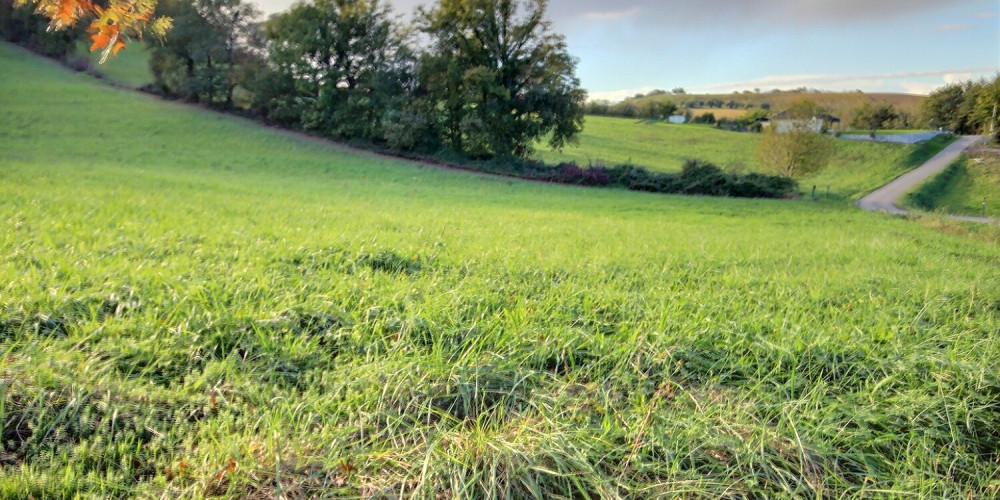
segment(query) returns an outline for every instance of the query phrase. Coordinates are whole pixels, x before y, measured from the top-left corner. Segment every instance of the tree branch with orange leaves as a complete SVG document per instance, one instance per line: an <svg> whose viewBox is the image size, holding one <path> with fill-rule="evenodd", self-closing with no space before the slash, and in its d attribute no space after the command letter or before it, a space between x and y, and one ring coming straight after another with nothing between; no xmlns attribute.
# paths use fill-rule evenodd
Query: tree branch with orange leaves
<svg viewBox="0 0 1000 500"><path fill-rule="evenodd" d="M16 5L35 4L35 12L50 19L49 30L56 30L72 27L82 20L91 20L88 30L92 43L90 51L102 50L101 63L105 61L109 55L116 54L126 46L126 41L132 39L142 39L146 33L162 36L170 29L172 21L169 17L154 17L156 0L108 0L102 4L87 0L15 0Z"/></svg>

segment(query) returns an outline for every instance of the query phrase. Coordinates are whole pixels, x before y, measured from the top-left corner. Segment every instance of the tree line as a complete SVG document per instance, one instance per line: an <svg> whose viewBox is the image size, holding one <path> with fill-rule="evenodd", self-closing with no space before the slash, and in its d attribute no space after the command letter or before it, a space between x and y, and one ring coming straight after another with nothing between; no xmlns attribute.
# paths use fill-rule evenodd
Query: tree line
<svg viewBox="0 0 1000 500"><path fill-rule="evenodd" d="M413 23L401 23L384 0L311 0L299 3L261 23L253 6L242 0L161 0L157 9L174 20L174 29L164 43L153 50L154 89L165 94L226 109L242 109L276 123L341 140L360 141L404 152L435 152L445 149L472 158L527 157L542 136L556 149L572 141L582 128L586 94L575 75L576 61L569 55L563 37L553 32L546 16L546 0L440 0L432 6L418 8Z"/></svg>
<svg viewBox="0 0 1000 500"><path fill-rule="evenodd" d="M1000 73L991 78L950 84L937 89L922 103L921 110L922 121L931 128L941 128L959 134L989 134L994 141L1000 140L1000 109Z"/></svg>
<svg viewBox="0 0 1000 500"><path fill-rule="evenodd" d="M442 0L417 10L411 22L401 22L385 0L305 0L267 19L247 0L158 0L151 18L172 20L172 28L162 41L149 41L154 82L149 90L174 98L261 117L270 122L340 140L361 142L402 152L431 153L450 151L471 159L527 157L542 137L552 148L562 148L582 130L586 94L575 75L576 60L569 54L563 37L554 32L546 16L547 0ZM25 6L8 12L34 23L14 41L41 40L50 46L50 23ZM50 55L71 54L78 29L58 32L58 48L45 51ZM5 24L24 26L15 20Z"/></svg>

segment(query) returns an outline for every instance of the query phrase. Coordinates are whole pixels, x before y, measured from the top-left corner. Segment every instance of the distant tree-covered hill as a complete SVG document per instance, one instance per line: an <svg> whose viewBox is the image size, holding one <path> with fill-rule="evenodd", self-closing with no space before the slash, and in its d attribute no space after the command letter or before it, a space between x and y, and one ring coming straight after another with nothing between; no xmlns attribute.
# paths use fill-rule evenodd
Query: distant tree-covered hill
<svg viewBox="0 0 1000 500"><path fill-rule="evenodd" d="M838 117L846 124L850 123L856 111L866 103L891 105L902 115L912 121L919 119L920 104L926 96L894 93L832 92L798 89L790 91L748 91L725 94L694 94L654 91L647 94L634 96L619 103L593 102L588 105L589 114L644 117L655 113L662 103L669 102L677 106L678 112L690 111L692 117L712 112L718 118L736 119L749 111L764 109L777 113L789 108L793 103L808 100L813 101L828 114Z"/></svg>

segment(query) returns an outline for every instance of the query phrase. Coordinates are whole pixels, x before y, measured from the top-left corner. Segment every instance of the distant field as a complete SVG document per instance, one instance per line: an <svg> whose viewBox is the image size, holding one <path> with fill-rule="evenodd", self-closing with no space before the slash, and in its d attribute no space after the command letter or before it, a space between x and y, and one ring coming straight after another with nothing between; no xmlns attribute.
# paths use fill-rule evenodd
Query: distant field
<svg viewBox="0 0 1000 500"><path fill-rule="evenodd" d="M669 100L682 107L689 103L706 102L714 99L724 103L735 102L742 109L749 105L758 110L766 102L772 111L779 112L786 109L795 102L804 99L812 100L831 114L840 118L845 125L850 123L855 111L865 103L890 104L900 111L914 117L919 116L920 104L926 98L920 95L852 92L770 92L766 89L759 93L749 92L709 95L691 94L675 95L667 94L644 97L635 102L640 102L648 100Z"/></svg>
<svg viewBox="0 0 1000 500"><path fill-rule="evenodd" d="M1000 247L839 204L679 197L521 182L431 168L350 151L239 120L116 89L0 44L0 332L0 498L694 498L992 498L1000 475Z"/></svg>
<svg viewBox="0 0 1000 500"><path fill-rule="evenodd" d="M567 148L561 153L545 150L543 146L539 145L539 156L547 161L575 161L580 165L597 164L615 164L630 161L635 164L666 171L679 170L684 161L691 158L707 159L724 167L742 166L747 167L752 166L752 152L759 138L749 134L739 134L718 130L708 125L679 125L662 122L609 117L587 116L584 130L580 137L579 145Z"/></svg>
<svg viewBox="0 0 1000 500"><path fill-rule="evenodd" d="M986 150L963 156L939 175L929 180L904 199L906 206L924 210L940 211L952 214L982 216L984 201L986 205L986 215L990 217L1000 217L1000 153L996 150ZM915 194L921 194L920 198L915 198Z"/></svg>
<svg viewBox="0 0 1000 500"><path fill-rule="evenodd" d="M705 159L727 169L761 171L754 154L761 137L757 134L722 131L706 125L681 125L621 118L588 116L579 144L559 152L548 150L542 144L538 145L538 157L550 162L573 161L581 165L616 164L629 162L655 170L678 171L687 159ZM947 142L942 138L925 145L911 146L894 144L836 141L836 152L829 166L817 175L801 182L802 189L809 191L814 184L824 194L828 185L832 195L839 199L857 199L920 164L945 146Z"/></svg>

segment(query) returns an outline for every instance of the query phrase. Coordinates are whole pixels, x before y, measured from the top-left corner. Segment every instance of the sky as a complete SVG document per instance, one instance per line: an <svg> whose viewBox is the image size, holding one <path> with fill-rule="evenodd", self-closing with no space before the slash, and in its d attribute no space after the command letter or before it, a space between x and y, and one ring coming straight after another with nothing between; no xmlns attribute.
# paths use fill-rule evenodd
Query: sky
<svg viewBox="0 0 1000 500"><path fill-rule="evenodd" d="M592 99L618 100L640 92L681 87L689 93L727 93L735 91L810 88L833 91L898 92L924 95L948 83L993 76L1000 72L1000 0L549 0L548 12L554 31L565 36L570 53L578 59L577 75ZM397 14L407 21L417 5L428 4L429 0L387 0ZM294 0L253 0L267 13L279 12L289 7Z"/></svg>

